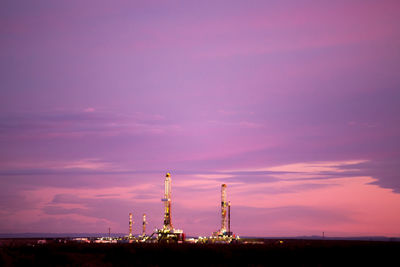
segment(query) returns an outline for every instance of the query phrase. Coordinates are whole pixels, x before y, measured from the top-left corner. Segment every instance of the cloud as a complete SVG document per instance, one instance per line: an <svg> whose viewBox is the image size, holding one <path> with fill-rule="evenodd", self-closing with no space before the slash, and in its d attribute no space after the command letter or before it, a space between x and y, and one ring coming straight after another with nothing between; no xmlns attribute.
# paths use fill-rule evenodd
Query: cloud
<svg viewBox="0 0 400 267"><path fill-rule="evenodd" d="M89 107L87 108L86 109L85 107L84 112L95 112L95 108Z"/></svg>
<svg viewBox="0 0 400 267"><path fill-rule="evenodd" d="M92 107L81 111L66 110L52 111L37 113L11 113L0 117L0 137L5 140L18 138L31 139L56 138L80 138L86 136L112 136L124 134L140 135L144 134L157 135L164 134L168 131L175 131L179 130L179 126L175 124L169 124L165 122L163 116L156 114L147 114L138 112L131 114L115 114L117 113L95 111Z"/></svg>
<svg viewBox="0 0 400 267"><path fill-rule="evenodd" d="M219 171L223 174L231 176L225 180L230 181L234 181L249 184L260 184L275 183L283 181L302 181L306 184L294 186L288 186L281 190L272 189L269 193L277 193L288 192L296 188L296 190L306 190L308 184L308 188L311 189L315 186L320 186L312 183L319 180L326 180L342 178L357 177L366 173L360 168L361 164L368 162L367 160L349 160L351 161L313 162L294 163L269 167L260 167L239 169L225 170ZM328 186L327 184L322 186Z"/></svg>
<svg viewBox="0 0 400 267"><path fill-rule="evenodd" d="M64 163L64 167L63 165L62 168L67 169L79 169L98 170L112 170L114 165L108 162L105 162L98 159L83 159L83 160L71 162L69 163Z"/></svg>
<svg viewBox="0 0 400 267"><path fill-rule="evenodd" d="M270 236L274 234L285 234L296 235L296 228L295 224L301 224L306 226L306 228L313 229L317 228L322 229L331 227L340 224L354 223L351 213L337 209L318 207L295 205L291 206L285 206L270 208L255 208L244 206L240 206L234 207L236 214L240 214L241 216L235 216L233 219L239 224L248 224L249 230L249 234L256 234L256 232L250 229L263 229L262 232L266 235ZM257 217L269 218L267 222L257 219Z"/></svg>
<svg viewBox="0 0 400 267"><path fill-rule="evenodd" d="M232 177L231 175L221 174L195 174L196 177L210 179L220 179Z"/></svg>
<svg viewBox="0 0 400 267"><path fill-rule="evenodd" d="M63 194L57 194L49 204L43 207L43 213L52 215L61 214L76 214L91 217L105 219L113 222L113 218L122 218L125 216L120 212L124 210L127 212L133 210L143 210L143 207L150 206L141 201L142 208L138 208L139 204L133 200L138 199L137 196L133 199L122 196L114 197L94 197L81 195ZM69 208L69 204L79 204L80 208Z"/></svg>
<svg viewBox="0 0 400 267"><path fill-rule="evenodd" d="M117 197L120 195L118 194L97 194L99 195L95 195L95 197Z"/></svg>
<svg viewBox="0 0 400 267"><path fill-rule="evenodd" d="M12 214L19 211L31 209L38 207L38 203L33 202L29 200L27 196L25 196L23 192L17 191L11 192L7 190L2 189L0 195L0 213L3 213Z"/></svg>
<svg viewBox="0 0 400 267"><path fill-rule="evenodd" d="M153 200L158 202L160 197L159 198L159 193L158 195L154 194L137 194L132 197L132 198L136 200Z"/></svg>
<svg viewBox="0 0 400 267"><path fill-rule="evenodd" d="M74 208L67 208L55 206L47 206L43 208L43 212L46 214L53 215L58 215L75 214L82 214L84 213L84 209Z"/></svg>
<svg viewBox="0 0 400 267"><path fill-rule="evenodd" d="M344 171L348 171L350 169L343 170L343 167L350 166L354 166L361 163L368 161L366 160L354 160L350 161L328 162L321 162L299 163L271 167L263 169L259 169L260 172L264 170L269 171L274 171L292 173L299 173L318 174L322 173L331 172L339 173ZM358 169L352 169L357 171Z"/></svg>
<svg viewBox="0 0 400 267"><path fill-rule="evenodd" d="M335 172L339 173L344 171L349 170L346 166L356 166L361 163L367 162L367 160L352 160L348 161L344 161L324 162L311 162L297 163L268 167L255 168L232 170L223 170L220 172L229 173L235 173L242 172L249 173L253 172L258 173L281 173L279 174L286 173L293 173L297 174L299 173L314 174L318 174L328 172ZM342 169L345 168L345 170Z"/></svg>
<svg viewBox="0 0 400 267"><path fill-rule="evenodd" d="M399 176L400 170L400 158L396 156L388 158L379 159L372 161L365 162L361 163L355 167L359 168L364 175L370 175L376 179L372 184L378 185L384 188L388 188L392 190L396 193L400 193L400 174Z"/></svg>
<svg viewBox="0 0 400 267"><path fill-rule="evenodd" d="M52 174L59 172L61 173L75 170L88 171L121 171L118 165L114 162L112 162L94 158L84 158L77 160L38 160L32 159L24 161L20 160L21 161L4 161L0 168L0 175L10 175L27 174L25 175L34 174L41 174L45 173Z"/></svg>
<svg viewBox="0 0 400 267"><path fill-rule="evenodd" d="M328 179L307 180L285 179L262 180L244 183L246 177L237 176L221 177L202 177L184 173L173 175L173 214L176 227L184 229L187 234L208 234L218 229L220 214L220 183L228 183L228 199L232 204L232 226L235 232L241 235L284 235L315 234L316 229L334 234L346 229L353 231L375 212L380 219L374 219L369 225L375 231L384 224L387 230L394 228L390 224L396 215L390 213L391 207L386 204L400 201L396 194L372 184L374 180L370 177L340 177ZM82 220L98 231L111 225L116 231L127 232L128 213L133 212L136 222L140 222L142 213L146 213L151 223L150 228L161 226L163 206L160 200L163 192L163 177L158 177L153 181L149 181L148 177L142 177L142 181L131 178L131 186L88 188L39 187L24 191L25 199L14 198L15 206L23 206L23 203L35 203L35 207L15 211L13 219L22 218L24 212L30 213L25 224L34 225L45 217L48 222L58 220L57 225L48 228L62 233L62 224L72 220ZM22 229L22 225L11 227L9 219L4 212L1 216L5 218L0 225L0 229ZM228 180L236 177L244 180L235 182ZM10 203L11 198L5 197L3 203ZM365 233L364 225L359 231ZM352 170L355 166L345 165ZM263 174L255 177L264 178Z"/></svg>

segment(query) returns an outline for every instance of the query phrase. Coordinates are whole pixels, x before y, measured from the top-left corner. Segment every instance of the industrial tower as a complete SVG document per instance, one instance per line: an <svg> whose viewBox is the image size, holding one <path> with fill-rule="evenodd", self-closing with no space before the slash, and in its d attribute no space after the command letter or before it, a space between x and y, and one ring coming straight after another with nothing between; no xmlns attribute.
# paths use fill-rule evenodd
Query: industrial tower
<svg viewBox="0 0 400 267"><path fill-rule="evenodd" d="M222 184L221 189L221 225L220 234L224 235L227 231L227 208L228 204L226 200L226 189L227 185L226 184Z"/></svg>
<svg viewBox="0 0 400 267"><path fill-rule="evenodd" d="M165 184L164 197L165 198L161 199L164 203L164 220L163 229L165 229L172 230L173 228L171 217L171 177L170 173L166 173Z"/></svg>
<svg viewBox="0 0 400 267"><path fill-rule="evenodd" d="M170 173L167 173L164 183L165 185L164 192L164 196L161 200L164 204L164 219L163 228L158 230L156 228L156 234L157 232L159 242L179 242L183 241L185 237L182 230L174 229L172 224L171 207L171 177Z"/></svg>
<svg viewBox="0 0 400 267"><path fill-rule="evenodd" d="M231 219L231 203L229 200L228 205L228 224L227 233L230 237L232 234L230 225Z"/></svg>
<svg viewBox="0 0 400 267"><path fill-rule="evenodd" d="M219 240L221 241L225 241L230 242L235 238L231 231L231 202L227 200L227 195L226 191L227 189L227 185L222 183L221 188L221 228L217 231L213 233L213 238L221 239Z"/></svg>
<svg viewBox="0 0 400 267"><path fill-rule="evenodd" d="M142 231L142 236L145 236L146 228L146 223L147 225L146 218L146 214L143 214L143 217L142 228L143 226Z"/></svg>
<svg viewBox="0 0 400 267"><path fill-rule="evenodd" d="M129 213L129 238L133 237L132 236L132 223L133 225L132 213Z"/></svg>

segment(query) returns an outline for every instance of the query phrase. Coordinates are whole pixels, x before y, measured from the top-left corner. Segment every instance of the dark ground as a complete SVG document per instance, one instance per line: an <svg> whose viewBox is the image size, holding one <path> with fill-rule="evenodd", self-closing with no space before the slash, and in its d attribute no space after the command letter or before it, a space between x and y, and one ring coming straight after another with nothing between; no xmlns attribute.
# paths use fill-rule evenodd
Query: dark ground
<svg viewBox="0 0 400 267"><path fill-rule="evenodd" d="M277 240L264 240L265 244L140 244L92 244L62 243L34 244L36 240L26 242L7 240L0 247L0 266L400 266L400 242L354 241L322 240L284 240L282 244Z"/></svg>

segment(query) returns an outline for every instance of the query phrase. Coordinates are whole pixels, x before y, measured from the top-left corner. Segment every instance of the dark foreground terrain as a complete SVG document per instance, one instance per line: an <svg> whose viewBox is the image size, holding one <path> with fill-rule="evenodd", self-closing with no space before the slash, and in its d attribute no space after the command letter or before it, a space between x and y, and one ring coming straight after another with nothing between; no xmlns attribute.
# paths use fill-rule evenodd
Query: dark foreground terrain
<svg viewBox="0 0 400 267"><path fill-rule="evenodd" d="M38 244L19 242L4 242L0 247L0 266L175 266L300 266L399 266L400 242L354 241L319 240L263 240L265 244L127 244L96 244L56 243Z"/></svg>

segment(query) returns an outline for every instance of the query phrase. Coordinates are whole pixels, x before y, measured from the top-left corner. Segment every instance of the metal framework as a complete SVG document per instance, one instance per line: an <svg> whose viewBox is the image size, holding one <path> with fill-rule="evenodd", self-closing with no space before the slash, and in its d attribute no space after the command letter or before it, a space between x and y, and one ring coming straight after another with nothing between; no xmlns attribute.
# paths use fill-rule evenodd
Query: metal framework
<svg viewBox="0 0 400 267"><path fill-rule="evenodd" d="M146 223L147 225L146 218L146 214L143 214L142 230L142 236L145 236L146 228Z"/></svg>
<svg viewBox="0 0 400 267"><path fill-rule="evenodd" d="M129 213L129 237L132 237L132 226L133 222L132 217L132 213Z"/></svg>
<svg viewBox="0 0 400 267"><path fill-rule="evenodd" d="M171 176L168 172L165 179L164 198L161 199L164 204L164 221L162 229L156 229L156 231L158 242L181 242L186 238L182 230L174 229L172 222L171 209Z"/></svg>
<svg viewBox="0 0 400 267"><path fill-rule="evenodd" d="M229 200L228 205L228 229L227 233L230 237L232 235L230 221L231 223L231 204Z"/></svg>
<svg viewBox="0 0 400 267"><path fill-rule="evenodd" d="M164 203L164 220L163 229L170 230L172 230L173 229L171 213L171 177L170 173L168 173L166 174L165 183L164 197L162 200Z"/></svg>
<svg viewBox="0 0 400 267"><path fill-rule="evenodd" d="M221 225L220 234L225 234L227 231L227 208L228 204L226 200L226 190L227 186L226 184L222 184L221 189Z"/></svg>

